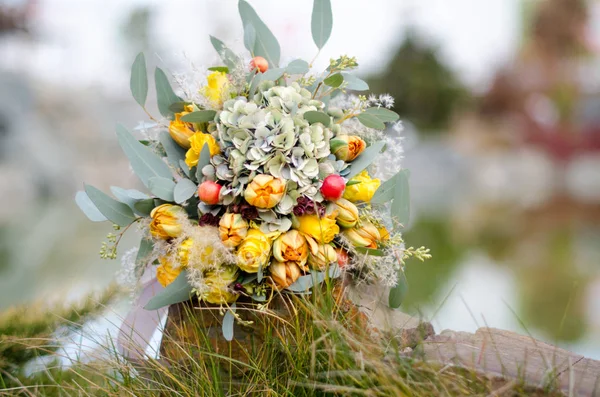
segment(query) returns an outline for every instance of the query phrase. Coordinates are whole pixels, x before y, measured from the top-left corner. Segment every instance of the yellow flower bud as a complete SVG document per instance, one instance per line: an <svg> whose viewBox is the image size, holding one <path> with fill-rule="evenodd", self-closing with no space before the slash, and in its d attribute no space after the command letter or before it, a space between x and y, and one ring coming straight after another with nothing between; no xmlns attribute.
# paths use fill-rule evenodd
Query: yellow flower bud
<svg viewBox="0 0 600 397"><path fill-rule="evenodd" d="M240 295L233 293L231 286L236 280L238 276L237 268L233 266L223 266L217 271L212 271L204 273L204 282L207 288L199 292L199 296L203 301L214 304L234 303Z"/></svg>
<svg viewBox="0 0 600 397"><path fill-rule="evenodd" d="M219 146L215 139L212 135L207 133L197 132L189 138L190 147L186 154L185 162L190 168L196 166L198 163L201 151L204 145L207 144L209 148L209 150L211 157L220 153L221 151Z"/></svg>
<svg viewBox="0 0 600 397"><path fill-rule="evenodd" d="M372 179L369 175L367 171L365 170L350 180L351 181L356 181L361 183L351 185L349 186L347 185L342 197L352 202L362 201L365 202L369 202L379 187L382 182L378 179Z"/></svg>
<svg viewBox="0 0 600 397"><path fill-rule="evenodd" d="M377 248L377 242L381 240L381 236L379 231L374 225L369 222L363 222L360 226L344 231L344 235L352 242L352 244L358 247Z"/></svg>
<svg viewBox="0 0 600 397"><path fill-rule="evenodd" d="M275 207L280 202L284 195L286 190L285 182L281 179L265 174L258 174L247 187L244 193L244 197L249 204L256 207L266 209Z"/></svg>
<svg viewBox="0 0 600 397"><path fill-rule="evenodd" d="M335 155L338 160L342 160L347 162L351 162L363 152L366 147L366 142L357 136L340 135L333 139L330 144L331 152Z"/></svg>
<svg viewBox="0 0 600 397"><path fill-rule="evenodd" d="M188 112L175 113L175 120L170 121L169 129L169 133L172 138L177 144L185 149L190 149L190 143L189 139L195 132L192 123L185 122L181 121L181 117L189 113Z"/></svg>
<svg viewBox="0 0 600 397"><path fill-rule="evenodd" d="M340 230L335 220L327 217L320 218L314 214L312 215L304 215L297 218L297 227L295 227L298 231L317 240L319 243L324 244L331 242L337 234L339 234Z"/></svg>
<svg viewBox="0 0 600 397"><path fill-rule="evenodd" d="M273 244L273 256L277 261L282 262L293 261L299 264L299 266L304 266L308 257L308 248L306 240L297 230L290 230L276 239Z"/></svg>
<svg viewBox="0 0 600 397"><path fill-rule="evenodd" d="M327 269L330 264L337 261L337 253L333 246L329 244L323 244L319 245L311 245L311 251L309 255L308 262L309 266L313 269L322 271Z"/></svg>
<svg viewBox="0 0 600 397"><path fill-rule="evenodd" d="M153 209L150 215L152 219L150 226L150 233L156 238L168 239L177 237L181 234L182 230L180 219L188 216L183 208L175 205L167 204L163 204Z"/></svg>
<svg viewBox="0 0 600 397"><path fill-rule="evenodd" d="M348 228L354 227L357 223L359 218L358 208L351 202L343 198L339 198L335 203L337 211L337 215L336 220L341 227Z"/></svg>
<svg viewBox="0 0 600 397"><path fill-rule="evenodd" d="M156 270L156 277L158 282L164 287L165 287L174 281L178 277L182 270L182 267L174 267L168 257L160 257L159 260L160 264Z"/></svg>
<svg viewBox="0 0 600 397"><path fill-rule="evenodd" d="M257 229L250 229L246 236L238 247L237 252L238 264L239 268L248 273L257 273L259 268L260 267L265 268L268 266L271 252L271 238Z"/></svg>
<svg viewBox="0 0 600 397"><path fill-rule="evenodd" d="M216 71L207 76L207 86L204 87L201 92L212 102L215 104L220 105L223 103L224 94L228 94L227 93L231 84L230 83L226 73Z"/></svg>
<svg viewBox="0 0 600 397"><path fill-rule="evenodd" d="M246 236L248 232L248 224L246 220L244 220L241 214L226 213L221 219L219 223L219 231L220 237L224 244L225 245L232 248L238 246Z"/></svg>
<svg viewBox="0 0 600 397"><path fill-rule="evenodd" d="M285 262L273 261L269 268L270 275L276 287L281 288L286 288L293 284L301 275L301 269L296 262Z"/></svg>

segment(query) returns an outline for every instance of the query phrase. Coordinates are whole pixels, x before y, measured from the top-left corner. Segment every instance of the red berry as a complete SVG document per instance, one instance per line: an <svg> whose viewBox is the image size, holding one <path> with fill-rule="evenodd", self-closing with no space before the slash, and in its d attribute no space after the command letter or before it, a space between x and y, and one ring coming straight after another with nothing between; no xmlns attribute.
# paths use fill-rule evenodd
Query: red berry
<svg viewBox="0 0 600 397"><path fill-rule="evenodd" d="M323 182L321 189L321 193L326 200L333 201L338 199L342 197L345 187L345 182L343 178L338 175L334 174L326 177Z"/></svg>
<svg viewBox="0 0 600 397"><path fill-rule="evenodd" d="M336 250L337 256L337 262L340 268L344 268L348 263L349 261L349 257L348 252L341 248L337 248Z"/></svg>
<svg viewBox="0 0 600 397"><path fill-rule="evenodd" d="M250 70L258 69L261 73L263 73L267 71L269 67L268 65L268 61L264 58L260 56L256 56L251 60L250 65Z"/></svg>
<svg viewBox="0 0 600 397"><path fill-rule="evenodd" d="M198 188L198 193L200 200L207 204L212 205L218 204L219 200L219 196L222 186L212 181L204 181Z"/></svg>

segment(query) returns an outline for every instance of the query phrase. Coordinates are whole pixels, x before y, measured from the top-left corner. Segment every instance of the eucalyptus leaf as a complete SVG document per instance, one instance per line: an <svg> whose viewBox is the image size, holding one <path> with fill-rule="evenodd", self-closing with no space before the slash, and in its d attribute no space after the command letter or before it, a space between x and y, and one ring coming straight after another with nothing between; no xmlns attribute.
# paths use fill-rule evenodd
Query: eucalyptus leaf
<svg viewBox="0 0 600 397"><path fill-rule="evenodd" d="M406 170L402 170L390 178L386 181L382 183L373 196L371 200L371 204L383 204L392 200L394 196L394 191L400 172L406 172Z"/></svg>
<svg viewBox="0 0 600 397"><path fill-rule="evenodd" d="M198 123L209 122L214 120L217 111L211 110L201 110L199 111L191 112L181 117L181 121L187 122Z"/></svg>
<svg viewBox="0 0 600 397"><path fill-rule="evenodd" d="M117 135L120 146L128 158L134 171L147 188L149 188L149 179L153 177L171 178L172 174L167 164L147 147L137 141L129 132L126 128L119 124L117 127Z"/></svg>
<svg viewBox="0 0 600 397"><path fill-rule="evenodd" d="M187 270L183 270L175 280L162 290L157 293L147 304L143 309L150 310L156 310L161 308L167 306L189 300L191 298L192 288L187 279Z"/></svg>
<svg viewBox="0 0 600 397"><path fill-rule="evenodd" d="M394 227L403 227L408 223L410 216L410 198L409 189L408 172L400 172L397 178L397 182L394 187L394 196L391 208L391 215L394 223Z"/></svg>
<svg viewBox="0 0 600 397"><path fill-rule="evenodd" d="M197 181L201 181L204 177L202 173L202 169L207 165L210 164L210 159L211 159L209 146L206 144L204 144L200 152L199 158L196 170L196 177Z"/></svg>
<svg viewBox="0 0 600 397"><path fill-rule="evenodd" d="M148 195L137 190L133 189L125 189L111 185L110 189L114 196L120 201L124 203L129 206L133 210L140 215L145 215L136 210L135 205L138 201L151 198Z"/></svg>
<svg viewBox="0 0 600 397"><path fill-rule="evenodd" d="M78 191L75 196L75 200L77 204L81 210L88 218L90 220L94 222L98 222L107 221L108 219L102 214L84 191Z"/></svg>
<svg viewBox="0 0 600 397"><path fill-rule="evenodd" d="M185 111L185 106L192 104L190 102L182 101L172 103L169 107L169 110L173 112L174 113L179 113Z"/></svg>
<svg viewBox="0 0 600 397"><path fill-rule="evenodd" d="M144 261L147 261L151 254L153 250L154 244L152 240L146 237L143 237L140 242L140 246L139 247L138 252L135 263L139 266L145 265Z"/></svg>
<svg viewBox="0 0 600 397"><path fill-rule="evenodd" d="M185 158L186 151L174 141L171 137L168 132L162 131L159 136L159 140L161 144L167 155L167 159L171 166L177 169L180 165L180 161L184 160Z"/></svg>
<svg viewBox="0 0 600 397"><path fill-rule="evenodd" d="M180 160L179 165L184 173L187 177L193 180L192 174L191 174L189 166L186 164L184 160Z"/></svg>
<svg viewBox="0 0 600 397"><path fill-rule="evenodd" d="M304 292L310 290L315 284L319 284L324 281L325 277L325 272L311 272L310 274L303 276L299 277L294 283L285 289L295 292Z"/></svg>
<svg viewBox="0 0 600 397"><path fill-rule="evenodd" d="M94 187L89 185L85 185L85 192L89 198L96 207L107 219L120 226L123 227L127 226L133 222L136 218L131 208L125 204L118 201L110 197L101 191Z"/></svg>
<svg viewBox="0 0 600 397"><path fill-rule="evenodd" d="M153 177L149 179L149 188L151 192L161 199L170 202L174 201L174 194L175 184L172 179L157 177Z"/></svg>
<svg viewBox="0 0 600 397"><path fill-rule="evenodd" d="M231 305L229 310L225 313L222 324L222 330L224 338L228 341L232 341L234 336L234 328L235 318L234 314L236 307L235 303Z"/></svg>
<svg viewBox="0 0 600 397"><path fill-rule="evenodd" d="M283 73L284 75L285 69L283 68L272 68L263 73L261 81L275 81L282 77Z"/></svg>
<svg viewBox="0 0 600 397"><path fill-rule="evenodd" d="M263 73L256 73L252 78L249 91L249 98L252 98L255 94L259 84L262 80Z"/></svg>
<svg viewBox="0 0 600 397"><path fill-rule="evenodd" d="M225 66L216 66L214 67L209 67L208 70L211 71L215 71L225 73L229 73L229 68Z"/></svg>
<svg viewBox="0 0 600 397"><path fill-rule="evenodd" d="M280 46L276 38L266 25L261 19L249 3L244 0L239 0L238 7L244 28L251 26L253 27L256 33L255 42L253 49L254 56L263 56L268 62L270 67L278 67L280 59Z"/></svg>
<svg viewBox="0 0 600 397"><path fill-rule="evenodd" d="M256 41L256 30L255 30L253 25L249 23L244 26L244 45L246 49L250 52L253 57L254 55L254 48Z"/></svg>
<svg viewBox="0 0 600 397"><path fill-rule="evenodd" d="M175 103L184 101L180 97L175 94L164 71L158 67L155 70L155 81L158 107L161 114L165 117L171 117L173 112L170 110L170 106Z"/></svg>
<svg viewBox="0 0 600 397"><path fill-rule="evenodd" d="M308 111L304 113L304 119L308 121L310 124L321 123L325 126L327 127L331 124L331 120L330 116L325 113L318 111Z"/></svg>
<svg viewBox="0 0 600 397"><path fill-rule="evenodd" d="M384 130L386 127L383 121L382 121L377 117L371 114L365 112L358 114L356 117L364 126L380 130Z"/></svg>
<svg viewBox="0 0 600 397"><path fill-rule="evenodd" d="M134 209L139 213L144 216L149 216L154 208L156 207L155 200L152 198L148 198L150 199L146 199L138 201L134 204Z"/></svg>
<svg viewBox="0 0 600 397"><path fill-rule="evenodd" d="M331 34L333 21L331 5L330 0L314 0L311 22L311 29L313 40L320 51L328 40Z"/></svg>
<svg viewBox="0 0 600 397"><path fill-rule="evenodd" d="M330 76L323 80L323 83L330 87L337 88L344 82L344 77L339 73L337 73Z"/></svg>
<svg viewBox="0 0 600 397"><path fill-rule="evenodd" d="M376 117L383 122L394 122L399 119L399 115L396 113L386 108L380 107L373 107L366 109L364 113L372 115Z"/></svg>
<svg viewBox="0 0 600 397"><path fill-rule="evenodd" d="M176 185L174 191L174 201L179 204L183 203L194 195L197 189L197 185L188 179L181 179Z"/></svg>
<svg viewBox="0 0 600 397"><path fill-rule="evenodd" d="M370 88L366 82L352 74L348 73L342 72L342 76L344 77L344 81L347 83L345 87L347 89L355 91L366 91Z"/></svg>
<svg viewBox="0 0 600 397"><path fill-rule="evenodd" d="M358 253L365 254L372 256L385 256L385 252L381 250L362 247L355 247L355 249Z"/></svg>
<svg viewBox="0 0 600 397"><path fill-rule="evenodd" d="M256 275L257 275L257 282L260 283L263 279L263 266L261 265L259 265Z"/></svg>
<svg viewBox="0 0 600 397"><path fill-rule="evenodd" d="M286 68L286 73L290 74L288 75L303 74L308 73L308 72L310 68L308 63L304 60L300 59L293 60L295 61L290 62Z"/></svg>
<svg viewBox="0 0 600 397"><path fill-rule="evenodd" d="M349 179L357 175L369 166L372 162L376 160L382 150L385 146L385 141L379 141L374 143L368 147L350 164L349 169L349 173L345 176Z"/></svg>
<svg viewBox="0 0 600 397"><path fill-rule="evenodd" d="M140 106L145 107L145 103L147 98L148 88L148 81L145 58L143 53L139 53L136 57L133 64L131 69L130 84L130 89L133 96L136 101Z"/></svg>
<svg viewBox="0 0 600 397"><path fill-rule="evenodd" d="M390 290L388 303L390 308L396 309L400 307L406 296L408 291L408 283L404 273L401 269L398 274L398 283L395 287Z"/></svg>
<svg viewBox="0 0 600 397"><path fill-rule="evenodd" d="M255 295L255 294L251 296L252 299L257 302L266 302L267 298L265 295Z"/></svg>
<svg viewBox="0 0 600 397"><path fill-rule="evenodd" d="M211 43L219 55L222 60L230 70L234 70L237 64L241 62L238 56L223 43L222 41L211 35L210 38Z"/></svg>

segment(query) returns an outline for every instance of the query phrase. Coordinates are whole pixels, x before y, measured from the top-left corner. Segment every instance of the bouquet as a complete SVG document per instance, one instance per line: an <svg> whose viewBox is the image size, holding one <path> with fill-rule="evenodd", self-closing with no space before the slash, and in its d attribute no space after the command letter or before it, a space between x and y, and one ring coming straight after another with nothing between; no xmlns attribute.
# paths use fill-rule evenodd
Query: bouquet
<svg viewBox="0 0 600 397"><path fill-rule="evenodd" d="M241 296L267 305L273 293L307 294L316 285L345 273L355 281L378 282L391 287L389 306L398 307L406 288L404 261L408 256L428 257L427 249L405 249L400 232L409 215L408 172L398 167L401 150L398 142L386 138L386 130L400 127L390 95L368 96L351 94L369 89L366 83L351 73L358 65L355 58L347 56L331 59L325 72L311 72L311 64L301 58L280 66L280 47L274 35L245 0L239 0L239 9L244 28L244 44L249 53L238 56L216 37L209 38L223 64L208 68L206 81L199 89L177 78L180 95L174 91L164 71L157 67L154 76L160 117L154 117L146 110L148 80L144 55L139 53L132 66L130 92L153 122L143 126L140 140L123 126L117 126L118 141L148 193L112 187L113 198L89 185L75 197L80 207L92 221L111 221L119 234L110 234L101 251L102 257L114 259L120 236L135 223L143 235L137 254L129 252L124 261L130 278L136 281L150 269L162 287L145 305L148 311L188 300L193 296L207 304L225 307L229 316ZM330 36L332 20L330 1L315 0L312 18L312 35L319 53ZM377 171L372 163L387 155L385 164ZM390 176L384 181L374 177L374 171Z"/></svg>

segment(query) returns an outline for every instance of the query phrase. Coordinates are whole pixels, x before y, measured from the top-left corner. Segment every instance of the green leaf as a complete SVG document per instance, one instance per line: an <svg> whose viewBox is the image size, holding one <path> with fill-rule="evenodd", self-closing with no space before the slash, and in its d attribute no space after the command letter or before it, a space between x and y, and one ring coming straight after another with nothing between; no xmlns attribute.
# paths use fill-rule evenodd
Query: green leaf
<svg viewBox="0 0 600 397"><path fill-rule="evenodd" d="M246 49L250 52L253 57L254 55L254 49L256 41L256 31L253 26L252 24L246 24L244 27L244 45Z"/></svg>
<svg viewBox="0 0 600 397"><path fill-rule="evenodd" d="M367 127L376 129L380 130L384 130L386 127L384 123L377 117L371 114L364 112L362 113L361 113L356 116L359 121L364 125Z"/></svg>
<svg viewBox="0 0 600 397"><path fill-rule="evenodd" d="M78 191L75 196L75 200L77 204L81 210L88 218L90 220L94 222L98 222L107 221L107 219L98 209L90 199L87 194L83 191Z"/></svg>
<svg viewBox="0 0 600 397"><path fill-rule="evenodd" d="M350 165L349 170L349 174L345 176L349 179L357 175L369 166L376 158L380 153L385 146L385 141L379 141L374 143L370 146L365 149Z"/></svg>
<svg viewBox="0 0 600 397"><path fill-rule="evenodd" d="M293 284L285 289L295 292L305 292L311 289L315 285L317 285L321 283L325 280L326 274L325 272L321 272L311 271L310 274L303 276L299 277ZM330 278L338 278L341 274L339 266L336 264L329 266L328 273Z"/></svg>
<svg viewBox="0 0 600 397"><path fill-rule="evenodd" d="M304 60L300 59L297 59L291 62L290 62L286 68L286 72L291 75L300 74L304 74L308 72L310 68L308 63Z"/></svg>
<svg viewBox="0 0 600 397"><path fill-rule="evenodd" d="M404 273L401 269L398 274L398 283L395 287L390 290L389 297L389 301L388 303L390 308L396 309L400 307L403 301L407 294L408 290L408 283Z"/></svg>
<svg viewBox="0 0 600 397"><path fill-rule="evenodd" d="M347 89L355 91L365 91L369 89L369 87L367 83L352 74L346 73L341 73L344 78L344 81L347 83L345 87Z"/></svg>
<svg viewBox="0 0 600 397"><path fill-rule="evenodd" d="M185 111L185 106L186 106L192 103L184 101L183 101L173 102L169 107L169 110L173 112L174 113L179 113Z"/></svg>
<svg viewBox="0 0 600 397"><path fill-rule="evenodd" d="M114 186L111 186L110 189L114 196L120 201L124 203L130 207L135 212L139 212L135 208L135 203L142 200L151 198L144 193L134 189L129 189L129 190Z"/></svg>
<svg viewBox="0 0 600 397"><path fill-rule="evenodd" d="M133 96L136 101L140 106L145 107L145 103L147 98L148 88L148 79L147 75L145 58L143 53L139 53L136 57L132 66L130 80L130 86L131 92Z"/></svg>
<svg viewBox="0 0 600 397"><path fill-rule="evenodd" d="M192 287L187 280L187 271L183 270L175 280L162 290L157 293L147 304L143 309L150 310L156 310L161 308L167 306L189 300L191 297Z"/></svg>
<svg viewBox="0 0 600 397"><path fill-rule="evenodd" d="M376 117L383 122L394 122L399 119L399 115L396 113L388 109L379 107L373 107L365 110L364 114L365 113L372 115Z"/></svg>
<svg viewBox="0 0 600 397"><path fill-rule="evenodd" d="M155 70L155 81L158 107L161 114L165 117L171 117L173 112L169 109L171 105L177 102L184 102L181 98L175 94L172 88L166 75L163 70L157 67Z"/></svg>
<svg viewBox="0 0 600 397"><path fill-rule="evenodd" d="M408 223L410 216L410 198L409 189L408 172L400 172L397 178L397 182L394 187L394 196L391 208L391 215L394 223L394 227L403 227Z"/></svg>
<svg viewBox="0 0 600 397"><path fill-rule="evenodd" d="M318 111L308 111L304 113L304 119L308 121L310 124L321 123L326 127L330 125L331 121L331 120L330 116L322 112Z"/></svg>
<svg viewBox="0 0 600 397"><path fill-rule="evenodd" d="M333 20L330 0L314 0L311 23L311 29L313 40L320 51L328 40L331 34Z"/></svg>
<svg viewBox="0 0 600 397"><path fill-rule="evenodd" d="M146 264L143 262L147 261L149 257L153 250L154 244L152 240L148 238L143 237L140 242L138 253L135 261L136 265L140 266Z"/></svg>
<svg viewBox="0 0 600 397"><path fill-rule="evenodd" d="M162 131L159 136L159 140L161 144L167 155L168 162L176 169L180 167L180 161L184 160L185 158L186 151L174 141L171 137L168 132Z"/></svg>
<svg viewBox="0 0 600 397"><path fill-rule="evenodd" d="M262 73L257 73L253 76L249 91L249 98L252 98L255 94L258 87L258 86L262 80Z"/></svg>
<svg viewBox="0 0 600 397"><path fill-rule="evenodd" d="M229 68L225 66L216 66L214 67L209 67L208 70L211 71L215 71L225 73L229 73Z"/></svg>
<svg viewBox="0 0 600 397"><path fill-rule="evenodd" d="M235 317L233 314L236 308L236 304L234 302L230 308L225 314L223 319L222 326L222 331L224 338L228 341L232 341L234 336L234 327Z"/></svg>
<svg viewBox="0 0 600 397"><path fill-rule="evenodd" d="M175 184L172 179L166 178L157 177L153 177L149 179L149 190L159 198L166 201L173 202L174 200L174 194Z"/></svg>
<svg viewBox="0 0 600 397"><path fill-rule="evenodd" d="M394 196L394 192L395 186L398 182L399 173L402 172L406 172L403 170L398 173L393 176L386 181L382 183L373 196L371 200L371 204L383 204L392 200Z"/></svg>
<svg viewBox="0 0 600 397"><path fill-rule="evenodd" d="M382 257L380 256L385 256L385 252L383 250L367 248L363 247L355 247L355 250L359 253L365 254L373 256L377 256Z"/></svg>
<svg viewBox="0 0 600 397"><path fill-rule="evenodd" d="M284 68L274 68L267 70L262 76L261 81L275 81L277 80L284 74L285 70Z"/></svg>
<svg viewBox="0 0 600 397"><path fill-rule="evenodd" d="M167 164L147 147L137 141L129 132L126 128L119 124L117 127L117 135L120 146L128 158L134 171L147 188L149 188L149 179L153 177L171 178L172 174Z"/></svg>
<svg viewBox="0 0 600 397"><path fill-rule="evenodd" d="M208 144L204 144L202 148L200 153L196 171L196 177L197 181L201 181L205 177L202 173L202 167L203 169L206 165L210 164L210 152Z"/></svg>
<svg viewBox="0 0 600 397"><path fill-rule="evenodd" d="M339 73L337 73L330 76L323 80L323 83L331 87L336 88L340 86L343 82L345 78Z"/></svg>
<svg viewBox="0 0 600 397"><path fill-rule="evenodd" d="M192 174L191 174L189 166L186 164L184 160L181 160L179 163L180 166L185 175L189 178L193 180Z"/></svg>
<svg viewBox="0 0 600 397"><path fill-rule="evenodd" d="M211 43L219 55L222 60L227 66L230 70L234 70L237 64L241 62L238 56L231 50L220 40L213 36L210 36Z"/></svg>
<svg viewBox="0 0 600 397"><path fill-rule="evenodd" d="M181 117L181 121L196 123L200 123L213 121L217 112L213 110L201 110L199 111L191 112Z"/></svg>
<svg viewBox="0 0 600 397"><path fill-rule="evenodd" d="M181 179L175 187L174 192L174 201L179 204L183 203L194 195L197 189L197 185L188 179Z"/></svg>
<svg viewBox="0 0 600 397"><path fill-rule="evenodd" d="M256 33L255 43L253 49L254 56L263 56L268 62L270 67L278 67L280 58L280 47L277 40L273 34L251 6L244 0L239 0L238 7L244 28L248 26L252 26Z"/></svg>
<svg viewBox="0 0 600 397"><path fill-rule="evenodd" d="M362 183L361 181L355 180L351 180L346 183L346 187Z"/></svg>
<svg viewBox="0 0 600 397"><path fill-rule="evenodd" d="M149 216L154 208L156 207L155 200L152 198L148 198L150 199L146 199L138 201L134 204L134 209L139 213L144 216Z"/></svg>
<svg viewBox="0 0 600 397"><path fill-rule="evenodd" d="M101 191L94 187L89 185L85 185L85 192L89 198L97 208L107 219L120 226L125 227L132 223L136 218L131 208L125 204L118 201L110 197Z"/></svg>

